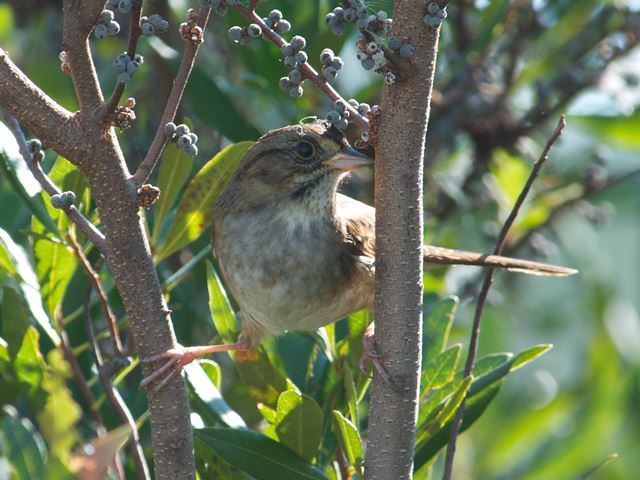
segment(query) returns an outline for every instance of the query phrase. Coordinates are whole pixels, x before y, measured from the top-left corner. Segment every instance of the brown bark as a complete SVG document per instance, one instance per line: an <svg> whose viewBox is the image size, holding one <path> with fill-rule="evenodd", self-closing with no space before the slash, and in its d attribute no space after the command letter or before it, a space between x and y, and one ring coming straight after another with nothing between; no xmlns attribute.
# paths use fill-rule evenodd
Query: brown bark
<svg viewBox="0 0 640 480"><path fill-rule="evenodd" d="M439 29L426 26L421 19L425 14L425 2L417 0L395 2L393 35L407 37L416 50L410 61L400 63L403 70L397 83L385 87L377 129L375 187L376 225L376 299L375 307L376 347L392 380L391 384L384 381L381 376L375 374L371 397L368 442L365 464L366 479L409 479L412 475L421 352L422 316L422 238L423 234L422 199L423 165L426 132L437 52Z"/></svg>

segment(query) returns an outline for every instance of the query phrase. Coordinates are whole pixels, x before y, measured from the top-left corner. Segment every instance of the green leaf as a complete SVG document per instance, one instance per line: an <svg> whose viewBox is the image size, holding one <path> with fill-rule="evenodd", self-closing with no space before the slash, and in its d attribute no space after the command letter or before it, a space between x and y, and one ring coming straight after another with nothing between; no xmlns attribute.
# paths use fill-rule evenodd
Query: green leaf
<svg viewBox="0 0 640 480"><path fill-rule="evenodd" d="M210 428L194 430L196 451L196 455L204 461L212 462L215 454L237 468L247 473L258 480L329 480L322 472L308 463L283 445L255 431L238 429Z"/></svg>
<svg viewBox="0 0 640 480"><path fill-rule="evenodd" d="M19 294L11 288L5 286L2 291L2 316L2 332L3 338L8 342L8 351L11 359L15 359L23 343L24 338L30 326L29 320L21 298Z"/></svg>
<svg viewBox="0 0 640 480"><path fill-rule="evenodd" d="M179 149L174 143L170 143L165 149L158 173L157 187L161 190L161 194L155 205L155 211L152 239L152 244L157 245L159 239L161 228L178 195L191 173L194 161L192 157L186 154L183 149Z"/></svg>
<svg viewBox="0 0 640 480"><path fill-rule="evenodd" d="M39 347L39 336L38 332L33 326L29 326L22 340L22 342L14 360L14 367L17 380L29 387L29 394L35 394L41 391L45 375L45 365Z"/></svg>
<svg viewBox="0 0 640 480"><path fill-rule="evenodd" d="M256 350L238 351L233 354L237 369L247 388L252 397L258 402L275 409L277 404L278 398L283 391L287 390L287 383L285 378L273 365L266 354L263 345Z"/></svg>
<svg viewBox="0 0 640 480"><path fill-rule="evenodd" d="M618 115L614 116L570 116L571 125L581 127L589 133L596 135L599 141L611 145L634 151L640 148L640 139L637 133L640 129L640 108L629 116Z"/></svg>
<svg viewBox="0 0 640 480"><path fill-rule="evenodd" d="M462 348L462 344L455 344L428 362L423 369L421 377L421 399L426 397L431 390L443 387L447 383L452 379L456 372Z"/></svg>
<svg viewBox="0 0 640 480"><path fill-rule="evenodd" d="M312 398L292 390L287 390L279 396L277 404L276 432L280 441L307 461L311 461L317 453L322 434L323 418L322 410Z"/></svg>
<svg viewBox="0 0 640 480"><path fill-rule="evenodd" d="M363 459L363 451L361 438L355 425L347 419L337 410L333 410L333 423L341 450L344 452L350 464L360 471Z"/></svg>
<svg viewBox="0 0 640 480"><path fill-rule="evenodd" d="M20 417L17 411L12 406L5 406L0 423L0 450L10 463L19 479L37 479L44 478L44 471L47 454L44 441L29 419Z"/></svg>
<svg viewBox="0 0 640 480"><path fill-rule="evenodd" d="M431 313L427 317L425 321L423 334L425 347L424 358L424 362L427 363L431 361L445 348L459 301L457 297L452 296L439 301Z"/></svg>
<svg viewBox="0 0 640 480"><path fill-rule="evenodd" d="M358 397L355 385L353 373L349 365L345 363L344 366L344 381L345 393L351 419L355 425L359 425L357 405L358 401Z"/></svg>
<svg viewBox="0 0 640 480"><path fill-rule="evenodd" d="M226 147L205 164L188 185L180 203L168 234L166 235L167 241L158 247L159 249L156 255L156 261L159 262L176 251L194 241L208 228L212 221L216 201L230 177L231 173L237 166L252 142L241 142Z"/></svg>
<svg viewBox="0 0 640 480"><path fill-rule="evenodd" d="M236 328L236 323L234 314L230 303L223 289L221 281L214 269L212 262L206 261L207 287L209 298L209 308L211 316L218 333L224 342L230 343L234 341Z"/></svg>
<svg viewBox="0 0 640 480"><path fill-rule="evenodd" d="M4 270L7 273L12 276L17 275L17 270L9 254L7 247L0 236L0 269Z"/></svg>
<svg viewBox="0 0 640 480"><path fill-rule="evenodd" d="M519 353L516 356L511 363L510 372L515 371L533 361L554 347L552 344L542 344L530 348Z"/></svg>
<svg viewBox="0 0 640 480"><path fill-rule="evenodd" d="M447 422L451 421L458 408L464 399L469 389L472 379L471 377L467 377L459 382L454 392L442 403L427 416L418 426L417 439L417 443L424 443L442 429Z"/></svg>

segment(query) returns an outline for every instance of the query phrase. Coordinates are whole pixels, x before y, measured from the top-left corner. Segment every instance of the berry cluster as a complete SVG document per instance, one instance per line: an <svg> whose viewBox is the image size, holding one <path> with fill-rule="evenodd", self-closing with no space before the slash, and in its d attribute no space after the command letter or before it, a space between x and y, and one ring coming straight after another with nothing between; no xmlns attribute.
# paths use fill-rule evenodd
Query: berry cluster
<svg viewBox="0 0 640 480"><path fill-rule="evenodd" d="M437 28L447 16L446 10L440 7L436 1L432 1L427 4L427 14L423 18L423 22L428 26L433 28Z"/></svg>
<svg viewBox="0 0 640 480"><path fill-rule="evenodd" d="M358 60L360 60L362 66L365 70L378 69L385 64L385 60L384 53L379 44L375 41L367 42L363 36L357 42L358 51L357 56Z"/></svg>
<svg viewBox="0 0 640 480"><path fill-rule="evenodd" d="M125 102L124 106L117 108L115 112L115 124L121 129L125 129L130 127L132 122L137 118L133 109L134 109L136 103L134 98L130 97Z"/></svg>
<svg viewBox="0 0 640 480"><path fill-rule="evenodd" d="M396 36L389 37L388 45L390 49L398 53L402 57L406 58L410 58L414 54L415 50L414 46L409 43L408 41L404 41L400 38Z"/></svg>
<svg viewBox="0 0 640 480"><path fill-rule="evenodd" d="M329 47L322 50L320 57L320 61L323 66L322 68L322 72L325 78L329 81L334 80L337 76L339 71L345 65L341 57L335 55L333 51Z"/></svg>
<svg viewBox="0 0 640 480"><path fill-rule="evenodd" d="M294 68L289 72L288 76L281 77L279 81L279 85L281 89L288 92L292 97L296 98L300 98L304 93L303 89L301 85L305 80L302 73L298 68Z"/></svg>
<svg viewBox="0 0 640 480"><path fill-rule="evenodd" d="M176 126L173 122L169 122L164 127L164 132L171 142L175 143L177 147L183 149L188 156L195 157L198 153L198 149L196 145L198 138L196 134L190 131L189 127L183 123Z"/></svg>
<svg viewBox="0 0 640 480"><path fill-rule="evenodd" d="M290 43L285 43L281 48L281 52L284 56L284 65L290 68L294 68L298 64L306 63L308 59L307 53L303 51L306 45L306 39L298 34L292 38Z"/></svg>
<svg viewBox="0 0 640 480"><path fill-rule="evenodd" d="M378 34L387 34L391 29L393 23L385 11L380 11L376 14L369 15L368 10L363 0L348 0L349 7L345 8L341 7L337 7L331 12L326 15L325 20L327 25L335 35L339 35L343 33L347 22L354 22L359 29L368 31Z"/></svg>
<svg viewBox="0 0 640 480"><path fill-rule="evenodd" d="M350 113L345 102L341 99L334 101L334 109L328 112L326 116L326 120L337 129L343 131L347 129ZM369 109L369 105L365 104L359 104L356 100L352 99L348 101L350 105L357 109L360 114L365 115L365 106L368 113Z"/></svg>
<svg viewBox="0 0 640 480"><path fill-rule="evenodd" d="M73 205L76 200L76 194L72 191L66 191L59 194L55 194L50 197L51 206L58 209L66 209Z"/></svg>
<svg viewBox="0 0 640 480"><path fill-rule="evenodd" d="M169 26L169 22L157 14L153 14L148 17L144 16L140 18L140 28L143 35L148 36L152 35L156 33L164 33L168 31Z"/></svg>
<svg viewBox="0 0 640 480"><path fill-rule="evenodd" d="M113 67L117 73L117 82L124 84L128 83L144 61L143 55L135 54L134 59L131 59L127 52L122 52L113 62Z"/></svg>
<svg viewBox="0 0 640 480"><path fill-rule="evenodd" d="M231 40L242 45L249 45L253 39L258 37L262 34L262 30L260 26L254 23L252 23L244 27L234 26L229 29L228 33Z"/></svg>
<svg viewBox="0 0 640 480"><path fill-rule="evenodd" d="M122 13L127 13L131 11L133 4L132 0L107 0L105 5L105 9L112 10L118 9Z"/></svg>
<svg viewBox="0 0 640 480"><path fill-rule="evenodd" d="M120 30L120 25L114 19L114 15L113 11L104 9L101 13L98 19L98 22L94 28L93 32L95 37L99 39L102 39L108 36L117 35Z"/></svg>
<svg viewBox="0 0 640 480"><path fill-rule="evenodd" d="M283 18L283 13L279 10L275 9L270 12L268 16L263 18L264 23L275 32L280 34L288 32L291 28L290 22Z"/></svg>
<svg viewBox="0 0 640 480"><path fill-rule="evenodd" d="M201 27L197 25L198 15L195 9L189 9L187 12L188 21L180 24L179 29L182 40L190 41L195 44L201 44L204 40L204 36L203 31Z"/></svg>

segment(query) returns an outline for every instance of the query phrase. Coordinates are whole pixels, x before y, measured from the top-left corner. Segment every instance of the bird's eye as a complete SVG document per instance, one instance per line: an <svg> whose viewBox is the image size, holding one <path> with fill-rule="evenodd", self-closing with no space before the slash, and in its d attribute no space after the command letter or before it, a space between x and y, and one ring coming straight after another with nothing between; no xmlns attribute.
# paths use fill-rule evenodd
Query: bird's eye
<svg viewBox="0 0 640 480"><path fill-rule="evenodd" d="M314 145L309 142L305 141L300 141L302 142L297 143L293 148L297 156L303 159L307 160L313 157L315 153L315 149Z"/></svg>

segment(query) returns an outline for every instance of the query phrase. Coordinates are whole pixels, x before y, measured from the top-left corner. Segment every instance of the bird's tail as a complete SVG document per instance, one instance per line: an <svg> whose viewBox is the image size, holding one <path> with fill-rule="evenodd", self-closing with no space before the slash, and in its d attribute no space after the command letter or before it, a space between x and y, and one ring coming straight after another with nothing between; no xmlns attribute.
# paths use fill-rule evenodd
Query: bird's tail
<svg viewBox="0 0 640 480"><path fill-rule="evenodd" d="M512 271L541 276L555 276L560 277L572 275L578 272L578 270L539 262L518 259L496 255L483 254L472 252L456 250L426 245L422 248L425 262L433 264L450 265L470 265L502 268Z"/></svg>

